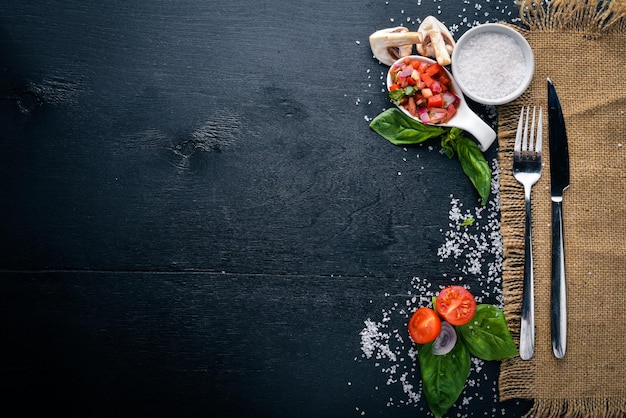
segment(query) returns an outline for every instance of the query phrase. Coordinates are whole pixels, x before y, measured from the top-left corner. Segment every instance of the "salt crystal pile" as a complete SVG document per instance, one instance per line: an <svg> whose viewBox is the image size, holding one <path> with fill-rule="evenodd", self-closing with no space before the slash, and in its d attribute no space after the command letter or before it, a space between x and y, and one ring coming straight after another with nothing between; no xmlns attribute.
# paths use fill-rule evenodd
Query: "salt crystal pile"
<svg viewBox="0 0 626 418"><path fill-rule="evenodd" d="M521 48L513 38L505 34L488 32L482 32L470 38L459 52L455 64L455 78L470 92L475 96L487 99L496 99L504 97L514 92L523 81L526 75L526 69L524 55Z"/></svg>

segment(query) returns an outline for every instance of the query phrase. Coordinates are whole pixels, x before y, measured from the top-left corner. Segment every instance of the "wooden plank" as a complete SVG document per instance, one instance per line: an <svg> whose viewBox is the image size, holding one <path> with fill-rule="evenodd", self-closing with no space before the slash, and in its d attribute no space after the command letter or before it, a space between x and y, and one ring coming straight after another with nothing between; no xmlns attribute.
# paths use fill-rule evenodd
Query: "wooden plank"
<svg viewBox="0 0 626 418"><path fill-rule="evenodd" d="M107 416L116 415L249 417L278 416L319 417L378 416L411 417L425 414L425 402L411 403L396 373L388 384L390 369L416 373L409 358L402 363L364 356L361 333L368 319L379 323L390 312L393 337L402 335L415 288L411 280L417 276L435 288L461 276L491 302L496 302L500 284L490 275L463 272L463 262L437 254L448 238L453 198L475 214L478 197L456 161L445 158L436 143L404 148L394 147L369 129L368 121L390 104L381 89L385 68L373 59L366 37L376 29L403 24L415 28L423 17L433 14L461 33L472 23L515 18L513 1L440 2L342 1L187 1L179 2L0 2L0 319L5 351L0 369L3 398L0 416L19 407L25 415L58 412L65 416ZM525 410L518 403L498 404L494 387L499 365L482 364L466 402L450 413L517 416ZM495 109L477 108L493 123ZM409 352L406 339L397 348ZM494 149L485 155L492 162Z"/></svg>
<svg viewBox="0 0 626 418"><path fill-rule="evenodd" d="M405 151L387 143L368 128L364 112L371 116L388 104L375 79L366 85L368 68L374 76L383 68L371 59L365 36L373 29L371 11L346 18L358 8L355 1L338 4L327 2L305 12L302 5L280 2L252 8L239 1L217 6L192 2L186 6L76 5L57 8L21 5L21 9L4 11L29 17L10 21L6 38L12 54L4 58L14 79L6 81L16 93L6 133L1 135L3 194L10 203L1 207L5 233L2 267L25 269L167 270L206 269L217 271L378 275L409 274L420 266L419 257L438 245L440 237L419 232L446 226L450 192L471 200L475 194L457 163L423 147ZM355 103L364 97L371 97L372 105Z"/></svg>
<svg viewBox="0 0 626 418"><path fill-rule="evenodd" d="M406 383L418 386L416 367L408 356L408 339L391 346L404 349L395 360L365 357L360 334L367 319L377 321L397 304L402 309L412 289L404 280L289 276L278 277L199 273L106 273L60 272L56 273L4 273L1 278L0 307L4 352L1 362L3 403L0 411L12 411L17 405L24 415L55 411L71 416L109 416L113 415L251 417L267 416L334 417L357 416L364 411L367 416L414 416L426 407L423 398L416 404L402 405L407 396L399 384L388 381L406 378ZM469 405L460 403L453 411L491 414L492 408L507 410L507 416L516 416L519 407L513 403L501 405L494 398L498 363L489 363L472 372L473 385L463 397L474 398ZM388 315L386 332L394 339L394 330L405 330L401 314ZM23 394L37 397L24 402Z"/></svg>

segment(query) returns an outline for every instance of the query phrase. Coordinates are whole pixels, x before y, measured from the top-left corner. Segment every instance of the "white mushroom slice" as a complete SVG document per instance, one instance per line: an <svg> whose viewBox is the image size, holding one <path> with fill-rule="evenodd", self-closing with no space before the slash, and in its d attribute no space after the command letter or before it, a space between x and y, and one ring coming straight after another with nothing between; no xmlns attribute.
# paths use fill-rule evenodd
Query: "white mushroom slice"
<svg viewBox="0 0 626 418"><path fill-rule="evenodd" d="M423 41L416 45L417 50L420 55L435 58L440 65L448 65L452 62L450 57L453 51L455 44L453 37L447 28L438 20L432 16L427 16L418 28L418 32L422 35Z"/></svg>
<svg viewBox="0 0 626 418"><path fill-rule="evenodd" d="M422 35L416 32L410 32L408 28L404 27L397 27L395 28L381 29L370 35L369 39L371 48L375 58L382 63L390 66L398 59L412 54L413 48L413 44L418 44L422 42Z"/></svg>

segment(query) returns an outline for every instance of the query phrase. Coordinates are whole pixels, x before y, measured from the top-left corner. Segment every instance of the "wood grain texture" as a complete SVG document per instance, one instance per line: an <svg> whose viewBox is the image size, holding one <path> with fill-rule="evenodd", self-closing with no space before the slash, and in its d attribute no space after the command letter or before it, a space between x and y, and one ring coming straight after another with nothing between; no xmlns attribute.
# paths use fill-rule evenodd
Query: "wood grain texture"
<svg viewBox="0 0 626 418"><path fill-rule="evenodd" d="M372 415L386 416L388 397L401 395L381 387L379 371L363 360L353 345L364 318L392 301L401 302L407 289L405 280L287 276L279 277L200 273L105 273L60 272L3 274L0 307L5 348L1 363L3 397L8 401L24 393L37 394L37 402L20 404L21 416L53 410L72 416L198 416L247 417L260 416L343 417L355 415L356 406ZM487 364L473 378L480 379L483 373L497 374L497 364ZM415 416L415 407L402 409L395 407L393 416ZM476 408L488 410L493 404L486 393L484 400L476 400ZM0 411L9 412L15 403L4 402Z"/></svg>
<svg viewBox="0 0 626 418"><path fill-rule="evenodd" d="M364 48L347 48L371 26L356 20L336 25L342 16L348 16L357 5L323 3L312 9L282 1L251 10L243 1L213 7L198 1L179 8L165 2L141 7L124 4L109 6L69 4L51 9L23 6L29 21L12 23L5 44L23 53L6 63L26 89L15 101L20 121L9 121L16 133L3 137L2 144L10 149L1 168L15 202L10 211L3 267L22 269L53 269L57 268L135 270L205 269L218 271L390 275L389 265L400 266L403 275L416 269L416 260L406 254L423 254L435 242L415 242L415 232L427 226L436 227L441 210L429 205L431 198L447 205L450 189L471 197L471 185L463 180L456 163L436 155L424 155L429 172L422 175L416 161L405 169L390 160L397 151L368 130L350 94L362 88L346 76L367 53ZM16 67L17 58L25 55L26 67ZM429 178L442 181L428 188ZM368 257L372 250L384 257ZM406 177L396 175L401 168Z"/></svg>
<svg viewBox="0 0 626 418"><path fill-rule="evenodd" d="M386 386L376 368L360 359L359 334L365 320L407 293L407 280L418 274L440 283L460 273L453 262L440 262L437 249L445 239L451 195L473 207L479 199L456 160L448 160L435 144L402 149L389 144L368 128L368 120L390 104L381 91L382 66L373 59L366 39L372 31L431 14L461 24L463 17L498 20L514 2L492 2L479 12L456 2L425 2L420 6L380 1L168 1L132 2L58 1L0 1L0 330L9 354L2 359L2 391L10 398L26 393L64 416L197 416L242 417L285 416L311 417L386 416L415 416L416 406L386 406L390 397L401 398L401 389ZM475 401L476 411L493 411L492 394ZM19 404L27 416L43 404ZM495 379L498 365L486 365L483 370ZM476 107L485 114L495 111Z"/></svg>

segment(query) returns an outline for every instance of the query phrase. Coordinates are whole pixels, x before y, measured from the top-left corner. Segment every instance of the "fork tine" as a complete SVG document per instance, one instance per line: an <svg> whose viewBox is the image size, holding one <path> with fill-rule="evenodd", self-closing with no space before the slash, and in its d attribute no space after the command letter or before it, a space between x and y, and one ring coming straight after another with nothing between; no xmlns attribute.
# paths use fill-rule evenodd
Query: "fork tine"
<svg viewBox="0 0 626 418"><path fill-rule="evenodd" d="M531 152L534 150L535 132L536 107L533 107L532 121L531 125L531 129L529 138L528 151Z"/></svg>
<svg viewBox="0 0 626 418"><path fill-rule="evenodd" d="M524 106L522 106L520 117L519 119L518 126L516 134L516 139L514 147L514 152L520 152L521 150L521 146L522 130L523 124Z"/></svg>
<svg viewBox="0 0 626 418"><path fill-rule="evenodd" d="M526 152L528 149L528 127L529 117L530 107L526 107L526 115L525 124L523 132L522 145L522 152Z"/></svg>
<svg viewBox="0 0 626 418"><path fill-rule="evenodd" d="M537 134L536 145L535 149L538 153L542 151L542 107L540 107L539 112L537 128Z"/></svg>

